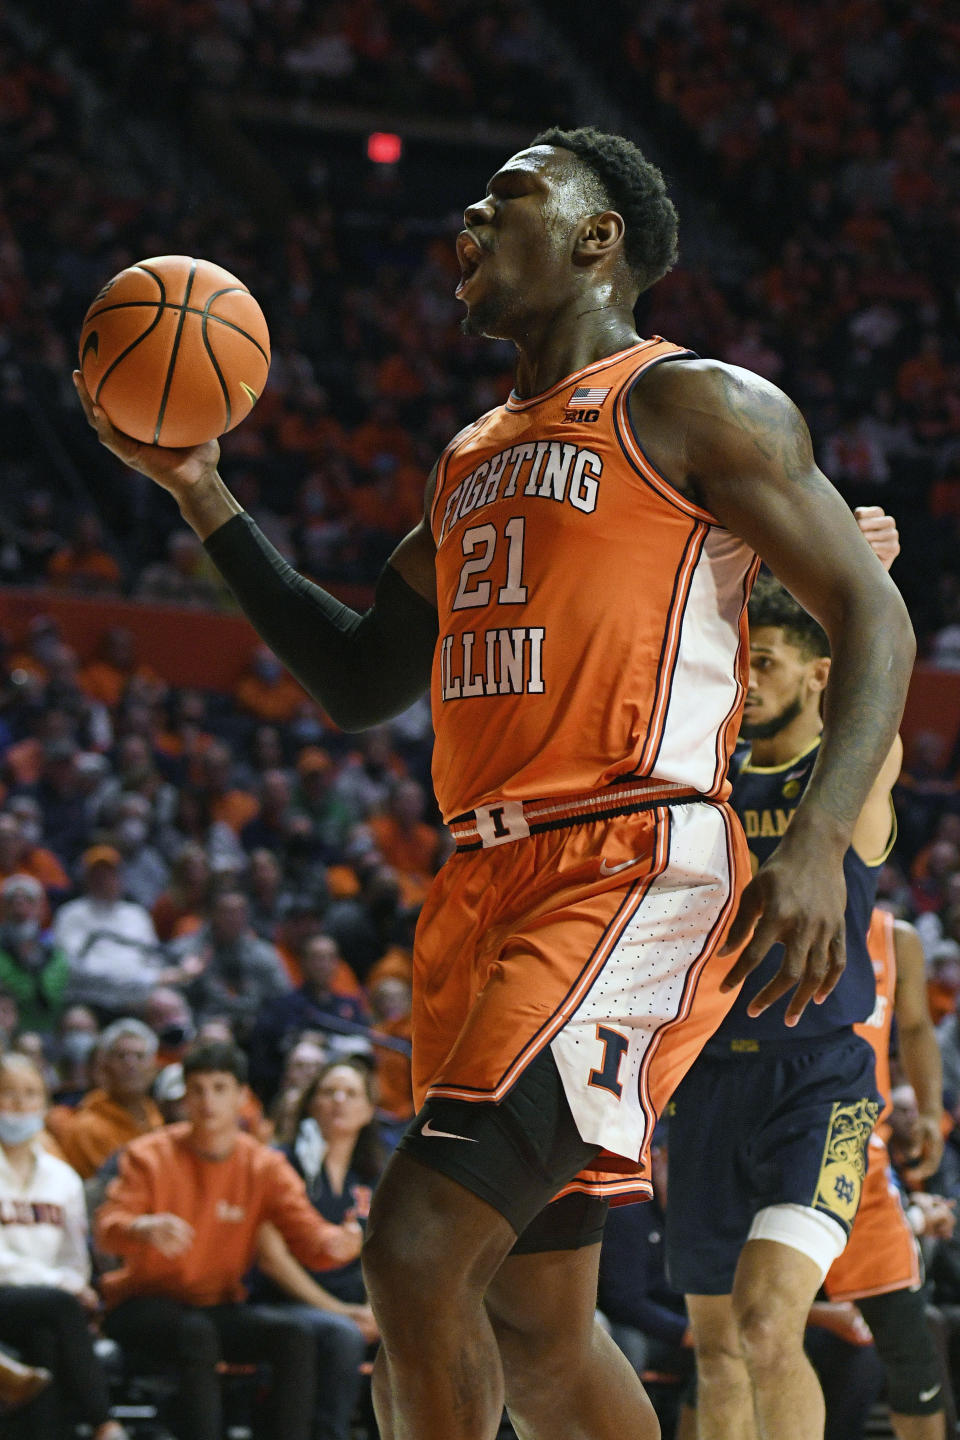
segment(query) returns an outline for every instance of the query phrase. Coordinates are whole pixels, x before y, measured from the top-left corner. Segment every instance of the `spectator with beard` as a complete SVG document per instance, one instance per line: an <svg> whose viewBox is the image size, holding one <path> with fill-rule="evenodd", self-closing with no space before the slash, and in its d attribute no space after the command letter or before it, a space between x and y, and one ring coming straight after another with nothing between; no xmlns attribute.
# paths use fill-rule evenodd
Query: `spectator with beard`
<svg viewBox="0 0 960 1440"><path fill-rule="evenodd" d="M249 903L243 891L237 888L227 888L214 898L208 919L198 932L175 943L171 948L174 955L199 971L188 990L188 997L200 1021L210 1016L227 1017L241 1035L248 1031L267 1002L285 994L289 987L279 956L274 946L256 936L250 926Z"/></svg>
<svg viewBox="0 0 960 1440"><path fill-rule="evenodd" d="M45 902L43 888L38 881L29 875L15 874L4 880L0 888L0 984L17 999L20 1023L25 1029L48 1033L54 1029L62 1009L69 973L66 955L41 928Z"/></svg>

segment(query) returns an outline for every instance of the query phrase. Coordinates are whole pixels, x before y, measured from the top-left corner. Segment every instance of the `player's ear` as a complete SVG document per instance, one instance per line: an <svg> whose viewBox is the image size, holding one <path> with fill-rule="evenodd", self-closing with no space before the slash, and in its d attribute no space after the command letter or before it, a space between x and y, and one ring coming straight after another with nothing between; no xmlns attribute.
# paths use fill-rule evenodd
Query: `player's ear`
<svg viewBox="0 0 960 1440"><path fill-rule="evenodd" d="M574 263L580 265L591 265L618 253L622 247L625 233L625 223L622 216L616 211L605 211L581 221L575 243L573 257Z"/></svg>
<svg viewBox="0 0 960 1440"><path fill-rule="evenodd" d="M829 677L831 662L830 657L819 657L811 666L809 676L811 687L814 691L823 691L826 687Z"/></svg>

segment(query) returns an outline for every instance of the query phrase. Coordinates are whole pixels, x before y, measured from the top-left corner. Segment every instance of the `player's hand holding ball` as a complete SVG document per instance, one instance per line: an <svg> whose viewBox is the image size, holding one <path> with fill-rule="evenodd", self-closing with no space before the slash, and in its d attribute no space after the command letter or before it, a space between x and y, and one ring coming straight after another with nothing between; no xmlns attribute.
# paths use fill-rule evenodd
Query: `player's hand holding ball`
<svg viewBox="0 0 960 1440"><path fill-rule="evenodd" d="M119 273L100 291L87 312L80 337L80 367L73 378L88 420L102 441L124 464L145 474L176 495L215 473L220 451L216 439L247 416L265 386L270 362L269 333L260 307L244 285L229 272L207 261L181 256L162 256L140 262Z"/></svg>

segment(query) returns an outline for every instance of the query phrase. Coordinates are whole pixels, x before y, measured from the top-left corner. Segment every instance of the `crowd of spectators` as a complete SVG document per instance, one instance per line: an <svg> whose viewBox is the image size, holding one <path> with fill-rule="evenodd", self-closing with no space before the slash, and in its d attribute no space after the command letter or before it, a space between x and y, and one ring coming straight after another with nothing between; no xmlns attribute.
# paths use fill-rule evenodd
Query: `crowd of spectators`
<svg viewBox="0 0 960 1440"><path fill-rule="evenodd" d="M270 317L275 357L270 385L250 419L225 441L224 473L242 501L298 567L332 581L370 585L397 538L417 518L426 474L448 436L507 392L511 357L503 345L478 345L459 333L451 206L424 195L408 166L370 166L355 147L325 161L324 152L266 130L257 136L265 164L282 171L292 153L305 159L286 205L267 224L234 195L115 179L95 164L97 136L84 120L78 90L50 49L29 53L9 26L4 34L1 145L11 163L0 252L0 387L5 453L24 503L3 515L0 573L8 578L202 605L230 603L216 576L153 488L104 461L84 433L68 378L82 312L104 278L141 255L173 250L210 255L250 283ZM898 518L906 552L899 576L923 645L937 663L956 667L959 611L956 298L950 280L957 243L956 40L940 3L902 14L889 0L861 0L837 10L818 2L799 19L788 7L692 0L686 6L606 6L576 38L578 48L630 105L645 94L644 118L661 126L667 166L709 162L723 209L745 238L737 283L682 266L657 286L643 307L642 327L759 371L794 395L811 424L819 459L852 503L882 499ZM484 114L496 109L484 59L491 49L510 56L502 88L522 104L535 92L509 67L531 59L530 23L519 0L471 7L462 27L430 0L371 0L367 6L193 5L110 6L105 45L94 4L74 8L69 44L104 84L118 55L135 77L150 57L152 101L184 84L201 94L220 73L199 41L215 30L259 89L283 98L294 81L281 56L309 30L319 55L373 49L356 67L375 76L382 102L393 77L419 73L404 47L455 47ZM38 426L52 427L94 497L101 524L77 495L58 505ZM538 102L530 122L570 109L569 87L551 75L549 106ZM461 203L472 196L488 158L478 151L475 164L464 157ZM233 79L228 93L246 93L247 80Z"/></svg>
<svg viewBox="0 0 960 1440"><path fill-rule="evenodd" d="M702 0L638 5L613 0L576 39L627 103L639 86L649 103L643 118L670 139L678 164L694 175L708 171L724 215L737 226L750 260L750 275L728 286L681 269L654 290L651 324L659 333L681 335L695 348L757 371L787 389L812 425L822 466L852 503L881 499L898 515L909 553L931 559L934 571L901 580L922 636L957 621L956 562L960 505L960 353L954 259L960 239L960 36L945 0L909 6L886 0L819 1L800 7L757 0ZM956 645L948 639L933 647L933 658L956 667Z"/></svg>

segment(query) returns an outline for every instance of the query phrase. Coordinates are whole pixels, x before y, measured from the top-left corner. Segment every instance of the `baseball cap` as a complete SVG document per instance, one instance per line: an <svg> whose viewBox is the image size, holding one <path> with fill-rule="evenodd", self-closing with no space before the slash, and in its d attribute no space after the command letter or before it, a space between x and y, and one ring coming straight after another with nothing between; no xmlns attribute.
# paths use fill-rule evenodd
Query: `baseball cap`
<svg viewBox="0 0 960 1440"><path fill-rule="evenodd" d="M103 863L117 867L122 864L122 858L119 852L112 846L104 844L100 844L90 847L84 851L81 858L84 868L89 868L98 863Z"/></svg>

